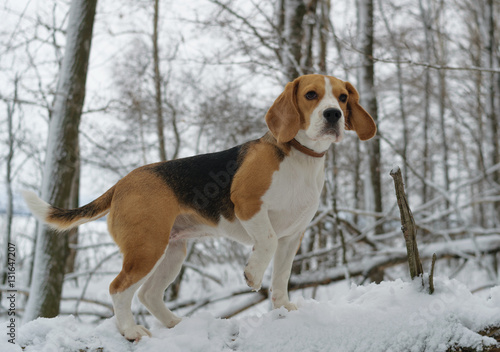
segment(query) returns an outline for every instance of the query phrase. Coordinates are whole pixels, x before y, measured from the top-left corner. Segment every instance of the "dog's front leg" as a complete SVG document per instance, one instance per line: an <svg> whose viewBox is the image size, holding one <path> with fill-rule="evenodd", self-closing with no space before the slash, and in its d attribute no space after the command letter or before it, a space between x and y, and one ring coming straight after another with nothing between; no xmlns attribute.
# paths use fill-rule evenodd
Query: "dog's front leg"
<svg viewBox="0 0 500 352"><path fill-rule="evenodd" d="M247 264L244 271L244 275L247 283L250 287L256 291L258 291L261 287L263 276L268 266L276 251L278 243L277 236L271 224L267 209L263 207L261 210L250 219L241 222L248 234L254 242L253 248Z"/></svg>
<svg viewBox="0 0 500 352"><path fill-rule="evenodd" d="M302 236L298 234L293 234L293 235L280 238L278 242L278 247L274 259L272 279L272 298L273 308L285 307L288 311L298 309L294 304L289 301L288 290L288 284L294 257L300 245Z"/></svg>

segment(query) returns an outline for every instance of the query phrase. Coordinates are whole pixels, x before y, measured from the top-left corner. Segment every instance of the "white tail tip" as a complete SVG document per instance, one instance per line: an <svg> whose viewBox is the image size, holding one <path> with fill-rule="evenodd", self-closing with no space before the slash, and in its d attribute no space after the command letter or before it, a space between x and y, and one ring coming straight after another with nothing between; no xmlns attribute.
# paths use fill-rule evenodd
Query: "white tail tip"
<svg viewBox="0 0 500 352"><path fill-rule="evenodd" d="M41 221L45 222L50 210L50 205L39 198L37 194L31 191L23 190L22 194L28 207L34 216Z"/></svg>

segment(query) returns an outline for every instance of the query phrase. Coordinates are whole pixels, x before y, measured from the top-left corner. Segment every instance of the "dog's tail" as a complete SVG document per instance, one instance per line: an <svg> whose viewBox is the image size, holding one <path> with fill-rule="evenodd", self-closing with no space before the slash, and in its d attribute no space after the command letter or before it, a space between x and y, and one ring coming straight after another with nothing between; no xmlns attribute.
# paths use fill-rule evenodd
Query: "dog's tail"
<svg viewBox="0 0 500 352"><path fill-rule="evenodd" d="M23 191L22 193L26 203L34 216L52 228L62 231L71 229L81 224L95 220L107 214L111 205L115 187L113 187L98 198L90 203L79 208L71 209L62 209L51 205L45 202L37 196L34 192L28 191Z"/></svg>

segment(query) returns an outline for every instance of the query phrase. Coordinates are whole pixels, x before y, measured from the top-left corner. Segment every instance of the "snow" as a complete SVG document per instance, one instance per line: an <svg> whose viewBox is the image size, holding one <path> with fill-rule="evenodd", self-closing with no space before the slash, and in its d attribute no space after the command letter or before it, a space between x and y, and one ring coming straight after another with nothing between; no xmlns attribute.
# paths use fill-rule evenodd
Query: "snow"
<svg viewBox="0 0 500 352"><path fill-rule="evenodd" d="M399 165L395 164L394 164L390 172L391 176L393 174L395 174L400 171L400 169Z"/></svg>
<svg viewBox="0 0 500 352"><path fill-rule="evenodd" d="M51 319L41 318L21 326L17 342L27 351L73 351L77 350L114 352L131 351L226 351L390 351L445 351L452 345L479 349L497 343L494 339L475 333L491 326L500 326L500 287L491 288L488 297L473 295L460 281L443 278L435 278L435 293L431 296L421 285L421 280L406 282L399 279L365 286L352 285L348 291L339 293L327 301L318 301L299 297L294 300L299 307L297 311L288 312L283 308L270 311L257 311L239 318L219 319L204 311L185 319L173 329L166 329L155 323L150 327L153 336L134 343L128 342L119 334L113 318L105 320L97 326L81 322L73 316L59 317ZM0 341L0 351L21 351L20 347Z"/></svg>

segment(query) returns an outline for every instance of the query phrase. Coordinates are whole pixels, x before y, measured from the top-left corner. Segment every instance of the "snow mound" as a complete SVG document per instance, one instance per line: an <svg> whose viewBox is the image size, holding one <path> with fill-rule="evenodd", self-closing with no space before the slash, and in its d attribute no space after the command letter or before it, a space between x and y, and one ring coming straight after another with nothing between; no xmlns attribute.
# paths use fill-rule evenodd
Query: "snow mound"
<svg viewBox="0 0 500 352"><path fill-rule="evenodd" d="M38 319L21 327L18 342L26 352L37 351L51 352L84 350L109 352L138 351L145 352L166 350L170 352L181 351L335 351L446 351L451 345L478 349L496 344L495 340L475 333L490 326L500 326L500 287L491 288L488 299L472 295L466 287L457 280L435 279L435 294L429 295L421 286L419 280L404 282L399 280L364 286L353 285L347 293L327 302L299 299L296 303L300 309L290 312L282 308L261 314L257 313L243 318L219 319L207 313L201 313L185 319L173 329L155 327L151 329L153 337L143 339L137 343L130 343L120 335L115 326L114 318L105 321L97 326L83 324L73 317L60 317L52 319Z"/></svg>

